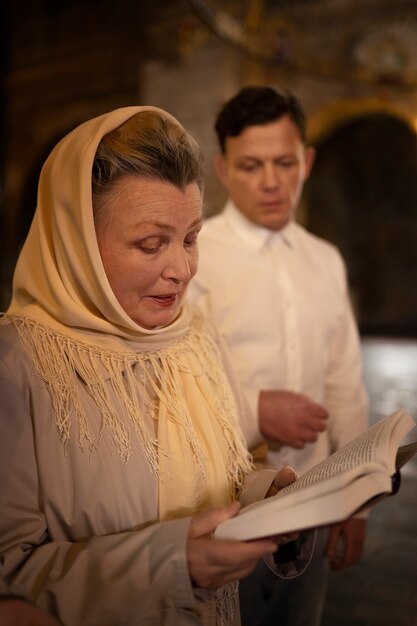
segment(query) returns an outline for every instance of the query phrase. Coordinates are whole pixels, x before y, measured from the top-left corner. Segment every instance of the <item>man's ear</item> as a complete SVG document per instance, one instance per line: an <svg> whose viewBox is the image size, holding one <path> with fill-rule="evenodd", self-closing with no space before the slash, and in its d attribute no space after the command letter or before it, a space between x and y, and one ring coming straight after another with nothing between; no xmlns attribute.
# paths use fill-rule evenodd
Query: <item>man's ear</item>
<svg viewBox="0 0 417 626"><path fill-rule="evenodd" d="M214 164L217 175L221 183L227 188L227 163L225 158L223 154L217 154L214 160Z"/></svg>
<svg viewBox="0 0 417 626"><path fill-rule="evenodd" d="M315 159L316 155L316 152L314 148L310 146L308 146L305 150L305 179L303 180L307 180L310 175Z"/></svg>

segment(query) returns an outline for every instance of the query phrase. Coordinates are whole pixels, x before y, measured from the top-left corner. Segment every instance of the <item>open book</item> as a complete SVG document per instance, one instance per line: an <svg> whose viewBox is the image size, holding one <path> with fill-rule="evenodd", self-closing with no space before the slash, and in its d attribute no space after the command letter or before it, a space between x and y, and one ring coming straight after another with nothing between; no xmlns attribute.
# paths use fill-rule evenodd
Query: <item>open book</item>
<svg viewBox="0 0 417 626"><path fill-rule="evenodd" d="M254 503L242 509L238 515L220 524L216 530L215 537L224 539L247 540L292 532L334 523L344 520L360 510L370 506L385 496L396 492L399 487L399 470L417 451L417 442L399 447L401 440L416 424L406 411L400 410L381 420L300 477L293 483L274 496Z"/></svg>

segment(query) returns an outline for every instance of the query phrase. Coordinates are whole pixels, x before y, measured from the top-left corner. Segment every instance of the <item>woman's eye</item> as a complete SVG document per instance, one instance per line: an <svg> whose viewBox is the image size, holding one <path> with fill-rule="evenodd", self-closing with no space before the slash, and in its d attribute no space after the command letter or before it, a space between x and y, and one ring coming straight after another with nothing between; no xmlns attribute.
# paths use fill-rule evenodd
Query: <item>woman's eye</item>
<svg viewBox="0 0 417 626"><path fill-rule="evenodd" d="M159 250L162 244L163 243L159 240L148 240L144 241L140 241L137 245L138 249L146 254L150 254L155 253Z"/></svg>
<svg viewBox="0 0 417 626"><path fill-rule="evenodd" d="M159 246L153 247L151 247L139 246L139 249L143 252L147 254L151 254L156 252L159 250Z"/></svg>
<svg viewBox="0 0 417 626"><path fill-rule="evenodd" d="M191 234L184 240L184 245L189 247L195 245L197 242L199 231L196 232Z"/></svg>

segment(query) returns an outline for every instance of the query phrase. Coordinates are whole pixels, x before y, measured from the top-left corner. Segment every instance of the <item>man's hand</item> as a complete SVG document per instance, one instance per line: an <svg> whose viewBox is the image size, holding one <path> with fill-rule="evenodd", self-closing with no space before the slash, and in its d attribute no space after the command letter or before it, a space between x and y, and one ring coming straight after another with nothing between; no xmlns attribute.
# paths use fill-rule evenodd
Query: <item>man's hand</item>
<svg viewBox="0 0 417 626"><path fill-rule="evenodd" d="M366 519L351 518L345 522L335 525L331 527L327 545L326 552L330 567L334 570L341 570L357 563L362 555L364 546L366 531Z"/></svg>
<svg viewBox="0 0 417 626"><path fill-rule="evenodd" d="M261 432L267 440L300 449L305 447L306 443L312 443L316 441L319 433L325 431L328 412L324 407L312 401L305 395L283 390L260 391L259 402L259 423Z"/></svg>

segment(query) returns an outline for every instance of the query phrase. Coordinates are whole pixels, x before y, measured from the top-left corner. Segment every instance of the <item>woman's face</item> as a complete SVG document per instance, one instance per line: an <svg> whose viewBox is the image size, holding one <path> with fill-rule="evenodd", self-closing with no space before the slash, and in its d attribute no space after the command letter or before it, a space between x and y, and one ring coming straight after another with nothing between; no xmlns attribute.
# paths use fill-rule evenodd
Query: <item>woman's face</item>
<svg viewBox="0 0 417 626"><path fill-rule="evenodd" d="M177 317L189 281L196 273L198 262L197 237L202 225L202 200L201 193L196 183L189 184L184 192L167 182L128 175L118 180L106 195L103 219L98 221L96 227L98 244L105 271L112 290L126 313L140 326L147 329L168 325Z"/></svg>

